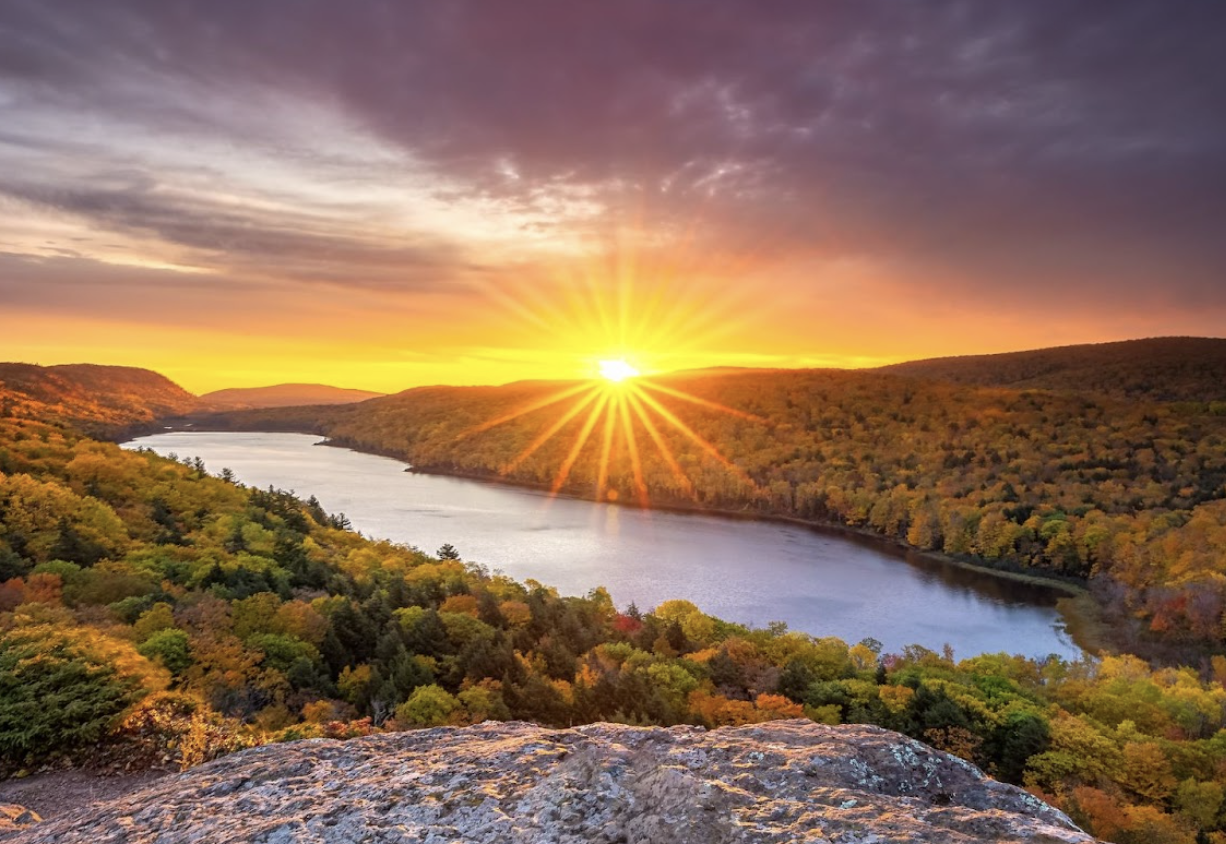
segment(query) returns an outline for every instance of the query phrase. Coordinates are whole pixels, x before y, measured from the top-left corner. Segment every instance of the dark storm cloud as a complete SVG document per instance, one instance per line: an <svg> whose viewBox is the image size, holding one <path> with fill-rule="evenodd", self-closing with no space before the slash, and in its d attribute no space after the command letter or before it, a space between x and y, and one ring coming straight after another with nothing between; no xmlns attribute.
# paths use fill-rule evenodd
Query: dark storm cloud
<svg viewBox="0 0 1226 844"><path fill-rule="evenodd" d="M271 127L211 106L255 86L332 108L451 179L456 194L526 205L549 185L582 188L612 208L640 203L655 221L700 218L707 237L760 239L779 249L917 260L953 278L1060 286L1073 282L1108 291L1157 284L1224 304L1226 188L1226 5L1213 0L977 2L634 0L595 4L550 0L502 2L326 2L322 0L11 2L0 4L0 78L13 116L25 105L106 110L138 125L229 135L236 144L264 142ZM89 188L23 184L11 191L114 226L146 229L174 242L210 250L329 257L325 264L382 262L361 239L335 243L310 219L246 216L221 208L162 207L144 188L101 196ZM1099 273L1084 271L1104 251L1119 252ZM1018 280L1019 253L1038 276Z"/></svg>

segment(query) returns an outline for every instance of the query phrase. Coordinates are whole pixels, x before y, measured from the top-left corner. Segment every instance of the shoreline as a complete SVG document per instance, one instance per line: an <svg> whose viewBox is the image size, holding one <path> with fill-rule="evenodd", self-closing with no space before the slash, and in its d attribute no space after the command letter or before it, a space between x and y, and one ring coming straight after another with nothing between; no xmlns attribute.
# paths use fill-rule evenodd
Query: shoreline
<svg viewBox="0 0 1226 844"><path fill-rule="evenodd" d="M1061 619L1065 633L1073 644L1088 655L1119 651L1112 643L1102 621L1100 609L1084 583L992 566L939 552L915 548L900 540L879 534L868 529L845 524L749 510L736 510L687 505L672 502L641 507L637 503L621 501L604 501L570 490L557 492L557 497L627 508L685 515L703 515L721 518L787 525L867 543L898 556L902 562L952 567L980 575L1048 590L1057 595L1053 604ZM431 466L415 466L402 455L386 449L376 449L312 432L302 432L322 439L314 445L344 449L389 458L405 464L405 472L472 481L538 492L549 492L549 485L503 478L493 474L461 471Z"/></svg>
<svg viewBox="0 0 1226 844"><path fill-rule="evenodd" d="M644 508L633 502L605 501L569 489L558 492L558 497L620 507L683 515L699 515L792 526L869 544L898 558L909 565L951 567L979 575L1050 591L1054 599L1051 604L1060 616L1065 633L1076 647L1092 657L1102 651L1115 652L1119 650L1105 633L1098 606L1084 583L989 565L939 552L915 548L898 539L882 535L865 528L840 523L745 509L738 510L688 505L679 502L653 503ZM545 493L551 489L548 485L504 478L492 473L466 472L442 467L413 465L401 452L362 445L315 430L242 430L194 426L173 426L169 429L180 432L257 433L294 433L321 438L314 445L341 449L393 459L405 465L404 472L465 480ZM164 427L153 434L168 432Z"/></svg>
<svg viewBox="0 0 1226 844"><path fill-rule="evenodd" d="M737 520L789 525L838 536L842 538L864 540L905 557L914 557L927 562L953 566L964 570L1061 592L1070 598L1088 593L1088 589L1078 582L990 566L940 552L916 548L896 539L853 525L750 510L737 510L670 503L644 507L622 501L600 501L593 497L570 491L561 491L555 497L638 510L686 515L702 515ZM549 491L548 485L507 479L488 475L447 470L430 467L420 468L408 464L405 472L442 477L449 477L533 491ZM324 442L317 444L385 457L407 463L403 457L345 445Z"/></svg>
<svg viewBox="0 0 1226 844"><path fill-rule="evenodd" d="M556 497L639 510L687 515L703 515L739 520L790 525L846 538L864 540L902 556L916 558L926 562L952 566L968 571L1064 593L1068 598L1088 594L1088 588L1081 582L993 566L935 551L916 548L900 540L877 533L869 529L841 523L746 509L742 510L708 507L671 502L663 504L653 503L646 507L623 501L601 501L592 496L573 491L559 491ZM346 449L396 460L406 464L405 472L460 479L547 493L548 485L504 478L496 475L460 471L428 466L424 467L414 466L401 455L330 440L326 437L316 445Z"/></svg>

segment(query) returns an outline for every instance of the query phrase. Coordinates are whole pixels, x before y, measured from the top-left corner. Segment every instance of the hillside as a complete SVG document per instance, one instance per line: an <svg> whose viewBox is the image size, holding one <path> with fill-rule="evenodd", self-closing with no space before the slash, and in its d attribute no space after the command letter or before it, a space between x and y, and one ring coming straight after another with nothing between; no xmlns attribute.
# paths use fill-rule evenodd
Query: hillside
<svg viewBox="0 0 1226 844"><path fill-rule="evenodd" d="M582 384L515 384L502 387L422 388L348 407L238 413L201 421L211 427L304 431L328 436L337 444L405 459L420 471L498 478L595 498L799 518L863 528L918 548L999 567L1093 581L1127 648L1157 637L1173 643L1194 639L1221 648L1221 621L1226 602L1226 561L1211 550L1226 546L1226 408L1217 403L1123 400L1100 394L962 386L875 372L816 370L683 375L638 382L644 393L713 448L711 450L641 401L650 429L637 412L614 413L607 463L602 463L607 415L593 421L582 449L571 453L589 421L590 408L565 418L585 393L537 408L552 395L585 389Z"/></svg>
<svg viewBox="0 0 1226 844"><path fill-rule="evenodd" d="M57 417L49 425L37 416L49 406L30 400L0 421L0 776L70 763L127 770L170 765L187 768L245 747L304 738L352 738L418 728L516 719L556 727L605 721L715 728L805 717L821 723L876 724L972 762L1004 782L1026 785L1097 834L1124 842L1212 840L1222 827L1226 658L1216 657L1202 666L1156 669L1129 655L1082 662L986 655L960 661L914 646L886 655L872 639L857 644L775 629L751 629L710 616L686 601L667 601L647 611L616 608L598 584L584 597L563 597L545 585L519 583L453 558L366 538L346 529L347 519L278 489L248 489L211 474L201 461L176 462L89 439ZM368 403L434 402L436 425L447 420L456 397L446 390L425 390ZM706 381L746 406L763 401L763 386L744 376ZM470 415L509 398L495 388L464 391ZM1150 533L1175 548L1168 519ZM241 759L275 759L284 750L269 748ZM972 785L949 795L951 805L976 793ZM871 754L871 744L854 739L848 752ZM878 375L864 402L893 379ZM318 410L351 415L366 404ZM90 407L103 408L107 395L84 396ZM764 798L750 797L743 809L751 815ZM387 740L425 742L433 733ZM156 817L148 806L135 819Z"/></svg>
<svg viewBox="0 0 1226 844"><path fill-rule="evenodd" d="M1061 347L1011 353L927 359L882 367L876 371L968 385L1099 393L1118 398L1164 401L1226 401L1226 339L1179 337L1169 337Z"/></svg>
<svg viewBox="0 0 1226 844"><path fill-rule="evenodd" d="M313 384L282 384L273 386L256 388L231 388L203 394L199 397L196 407L196 411L221 411L245 409L316 405L337 405L354 403L383 396L383 393Z"/></svg>
<svg viewBox="0 0 1226 844"><path fill-rule="evenodd" d="M164 419L185 417L205 413L262 408L345 405L385 395L380 393L312 384L286 384L261 388L239 388L217 391L197 397L156 372L140 368L79 364L47 366L19 363L0 363L0 417L11 416L72 424L91 433L111 437Z"/></svg>
<svg viewBox="0 0 1226 844"><path fill-rule="evenodd" d="M0 363L0 417L32 418L76 424L98 433L189 412L196 407L196 397L162 375L145 369L84 364L63 365L47 367L18 363Z"/></svg>
<svg viewBox="0 0 1226 844"><path fill-rule="evenodd" d="M524 724L494 724L335 742L295 743L246 752L156 785L120 801L37 826L16 840L21 844L123 844L134 840L267 841L294 843L424 840L501 844L631 842L643 844L733 844L737 842L861 841L960 844L989 841L999 844L1093 844L1068 818L1020 789L994 782L964 763L897 734L870 727L829 727L799 720L706 732L689 726L663 730L606 724L552 731Z"/></svg>

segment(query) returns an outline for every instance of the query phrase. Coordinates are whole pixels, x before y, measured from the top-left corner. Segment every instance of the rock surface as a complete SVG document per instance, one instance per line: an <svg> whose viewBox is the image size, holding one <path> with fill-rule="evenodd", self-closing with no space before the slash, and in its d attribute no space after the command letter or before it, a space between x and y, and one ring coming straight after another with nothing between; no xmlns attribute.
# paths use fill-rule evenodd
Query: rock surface
<svg viewBox="0 0 1226 844"><path fill-rule="evenodd" d="M9 841L105 844L236 841L270 844L297 842L497 842L724 844L730 842L804 842L808 844L884 844L888 842L1093 842L1061 813L1019 789L993 781L969 764L897 734L870 726L827 727L802 720L708 731L693 727L635 728L603 723L559 731L516 722L388 734L347 741L315 740L254 748L171 777L101 808L80 811L32 827Z"/></svg>
<svg viewBox="0 0 1226 844"><path fill-rule="evenodd" d="M41 817L36 813L20 805L0 804L0 835L3 835L23 830L33 824L41 821Z"/></svg>
<svg viewBox="0 0 1226 844"><path fill-rule="evenodd" d="M0 839L7 832L12 832L20 828L12 823L5 824L6 811L14 807L27 810L36 820L61 817L74 810L100 803L105 804L146 787L161 778L170 775L170 771L148 770L135 772L89 769L65 769L38 773L28 776L0 781Z"/></svg>

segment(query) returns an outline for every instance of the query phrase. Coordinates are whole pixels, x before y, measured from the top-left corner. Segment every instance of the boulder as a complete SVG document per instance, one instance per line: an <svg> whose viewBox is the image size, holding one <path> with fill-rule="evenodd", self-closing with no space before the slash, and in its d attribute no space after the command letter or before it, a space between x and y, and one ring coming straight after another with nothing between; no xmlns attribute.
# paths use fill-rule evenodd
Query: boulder
<svg viewBox="0 0 1226 844"><path fill-rule="evenodd" d="M252 748L166 779L126 797L34 826L11 840L29 844L158 844L235 841L268 844L360 842L616 844L731 844L735 842L846 844L1005 842L1064 844L1094 841L1060 812L1018 788L995 781L970 764L898 734L871 726L825 726L803 720L710 730L692 727L642 728L605 724L557 730L521 723L497 723L386 734L346 741L311 740Z"/></svg>

